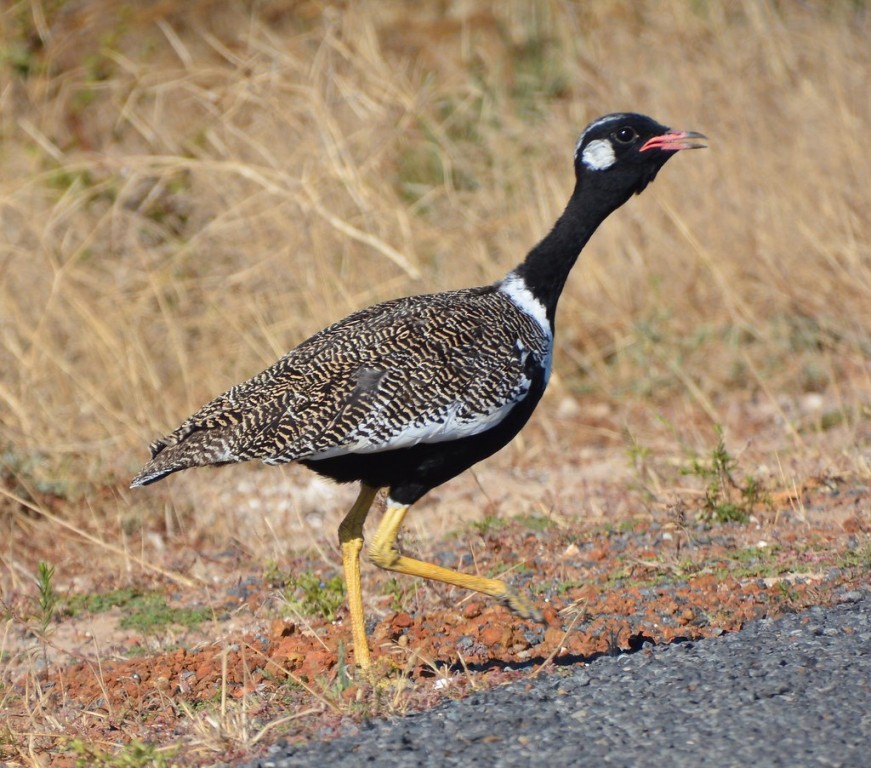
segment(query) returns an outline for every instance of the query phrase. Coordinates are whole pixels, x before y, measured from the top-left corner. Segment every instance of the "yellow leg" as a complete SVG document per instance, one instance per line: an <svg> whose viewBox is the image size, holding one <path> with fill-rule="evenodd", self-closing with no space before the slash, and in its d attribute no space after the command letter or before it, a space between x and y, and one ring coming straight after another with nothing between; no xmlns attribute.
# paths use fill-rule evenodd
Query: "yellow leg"
<svg viewBox="0 0 871 768"><path fill-rule="evenodd" d="M339 526L339 535L351 622L353 647L356 664L366 671L370 665L370 659L364 619L360 570L360 554L363 544L363 525L378 489L362 484L358 498Z"/></svg>
<svg viewBox="0 0 871 768"><path fill-rule="evenodd" d="M369 551L370 558L378 567L405 574L439 581L488 595L497 599L523 618L542 621L541 614L528 598L514 591L502 580L470 575L404 556L399 554L395 546L396 538L409 506L388 502L387 509L371 543Z"/></svg>

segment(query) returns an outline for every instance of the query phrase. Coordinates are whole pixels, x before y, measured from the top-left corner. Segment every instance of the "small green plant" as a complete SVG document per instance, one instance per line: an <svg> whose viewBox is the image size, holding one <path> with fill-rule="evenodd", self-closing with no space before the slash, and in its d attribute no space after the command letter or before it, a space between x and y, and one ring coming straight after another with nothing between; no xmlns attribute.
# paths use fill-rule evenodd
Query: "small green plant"
<svg viewBox="0 0 871 768"><path fill-rule="evenodd" d="M782 599L787 603L791 605L797 604L799 601L801 596L797 589L791 584L785 580L776 583L776 589Z"/></svg>
<svg viewBox="0 0 871 768"><path fill-rule="evenodd" d="M54 581L55 567L41 560L38 565L37 578L37 585L39 594L36 632L42 645L43 663L47 669L48 663L47 640L50 625L56 615L56 609L59 598L54 588Z"/></svg>
<svg viewBox="0 0 871 768"><path fill-rule="evenodd" d="M855 547L844 552L838 557L837 566L843 568L858 569L864 572L871 571L871 542L865 542Z"/></svg>
<svg viewBox="0 0 871 768"><path fill-rule="evenodd" d="M721 523L732 522L747 522L756 504L765 503L766 498L764 490L760 482L752 476L746 477L742 486L736 481L734 475L737 468L737 461L728 451L725 445L722 429L719 425L715 428L717 436L717 443L708 460L693 458L690 466L681 470L681 474L696 476L703 480L706 484L701 516L704 521Z"/></svg>
<svg viewBox="0 0 871 768"><path fill-rule="evenodd" d="M340 640L337 650L337 675L333 687L334 692L339 696L350 687L352 681L348 674L347 662L345 645Z"/></svg>
<svg viewBox="0 0 871 768"><path fill-rule="evenodd" d="M163 596L155 593L136 596L127 607L127 613L119 623L119 627L134 629L146 634L161 630L169 625L179 625L193 628L210 618L211 612L205 607L196 608L176 607L169 606Z"/></svg>
<svg viewBox="0 0 871 768"><path fill-rule="evenodd" d="M409 598L409 593L412 589L409 585L409 579L401 580L395 577L391 577L385 584L382 593L391 597L391 610L396 611L401 611L408 604Z"/></svg>
<svg viewBox="0 0 871 768"><path fill-rule="evenodd" d="M48 630L50 624L55 617L56 609L59 599L53 584L55 572L55 567L41 560L38 565L37 582L39 594L39 612L37 617L40 635L44 637Z"/></svg>
<svg viewBox="0 0 871 768"><path fill-rule="evenodd" d="M291 610L307 615L319 615L328 621L335 621L338 609L345 601L345 588L343 578L338 574L328 579L324 579L314 571L305 571L298 575L288 577L284 593L286 599Z"/></svg>
<svg viewBox="0 0 871 768"><path fill-rule="evenodd" d="M736 578L764 578L775 577L787 570L803 572L807 567L800 563L794 563L787 567L778 562L777 555L779 548L775 546L762 547L750 546L732 552L729 557L729 563L725 572Z"/></svg>
<svg viewBox="0 0 871 768"><path fill-rule="evenodd" d="M157 593L143 592L133 588L123 588L104 594L72 596L67 602L67 610L73 615L85 611L96 613L104 612L116 607L124 608L124 614L119 623L120 628L132 629L148 634L158 631L169 625L177 625L193 628L211 618L211 610L205 607L175 607L168 604L165 597Z"/></svg>
<svg viewBox="0 0 871 768"><path fill-rule="evenodd" d="M647 465L651 455L651 450L647 447L641 444L637 437L631 433L627 435L629 444L627 448L627 457L631 465L640 475L644 475L647 469Z"/></svg>
<svg viewBox="0 0 871 768"><path fill-rule="evenodd" d="M470 527L478 532L481 536L485 536L491 533L497 532L505 528L507 524L504 520L496 516L487 514L481 520L472 522Z"/></svg>
<svg viewBox="0 0 871 768"><path fill-rule="evenodd" d="M289 575L282 571L277 561L270 559L266 563L263 575L263 579L273 588L279 588L284 587L288 583Z"/></svg>
<svg viewBox="0 0 871 768"><path fill-rule="evenodd" d="M572 580L563 581L558 584L555 589L556 594L561 595L561 596L572 590L579 589L585 586L586 582L580 580L570 579Z"/></svg>
<svg viewBox="0 0 871 768"><path fill-rule="evenodd" d="M141 592L132 588L122 588L105 593L69 596L66 601L66 610L69 614L74 616L82 612L101 613L109 610L114 607L121 607L129 605L136 598L141 596Z"/></svg>
<svg viewBox="0 0 871 768"><path fill-rule="evenodd" d="M520 525L525 529L536 532L542 532L554 527L554 523L552 519L541 515L528 514L526 515L519 515L515 518Z"/></svg>
<svg viewBox="0 0 871 768"><path fill-rule="evenodd" d="M92 743L79 739L73 739L66 743L68 748L75 757L75 768L169 768L178 764L173 761L175 750L171 752L162 751L154 744L146 743L136 740L130 742L117 752L113 754L101 751Z"/></svg>

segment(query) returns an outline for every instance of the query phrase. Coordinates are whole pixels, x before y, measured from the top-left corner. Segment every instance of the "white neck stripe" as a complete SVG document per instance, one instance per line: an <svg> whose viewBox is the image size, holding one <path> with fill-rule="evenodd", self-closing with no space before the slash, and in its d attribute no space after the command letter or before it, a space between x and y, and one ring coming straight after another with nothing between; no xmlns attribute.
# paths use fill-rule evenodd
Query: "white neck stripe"
<svg viewBox="0 0 871 768"><path fill-rule="evenodd" d="M546 309L542 302L532 294L522 277L512 272L499 284L499 290L506 294L513 303L522 311L534 319L548 338L552 338L552 328L547 316Z"/></svg>

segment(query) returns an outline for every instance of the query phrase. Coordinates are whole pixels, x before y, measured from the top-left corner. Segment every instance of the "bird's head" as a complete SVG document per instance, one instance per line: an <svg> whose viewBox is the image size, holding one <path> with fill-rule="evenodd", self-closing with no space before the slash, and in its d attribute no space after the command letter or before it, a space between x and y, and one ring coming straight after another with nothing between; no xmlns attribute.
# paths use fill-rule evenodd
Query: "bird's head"
<svg viewBox="0 0 871 768"><path fill-rule="evenodd" d="M707 138L698 132L673 130L644 115L632 113L616 113L599 118L588 125L577 142L575 154L575 169L578 183L593 179L598 189L609 190L623 202L634 193L640 193L650 183L667 160L680 150L705 147L696 140Z"/></svg>

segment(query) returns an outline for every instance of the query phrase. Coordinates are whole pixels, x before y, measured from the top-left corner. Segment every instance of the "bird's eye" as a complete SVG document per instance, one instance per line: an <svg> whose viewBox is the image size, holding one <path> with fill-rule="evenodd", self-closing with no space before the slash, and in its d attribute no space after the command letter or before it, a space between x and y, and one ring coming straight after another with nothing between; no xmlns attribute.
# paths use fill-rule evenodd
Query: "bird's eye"
<svg viewBox="0 0 871 768"><path fill-rule="evenodd" d="M623 144L628 144L635 140L638 136L637 132L632 128L628 126L624 126L615 131L613 135L617 141Z"/></svg>

